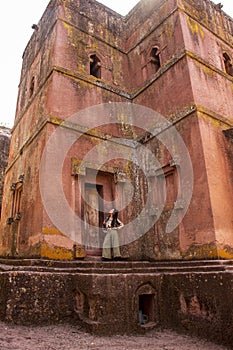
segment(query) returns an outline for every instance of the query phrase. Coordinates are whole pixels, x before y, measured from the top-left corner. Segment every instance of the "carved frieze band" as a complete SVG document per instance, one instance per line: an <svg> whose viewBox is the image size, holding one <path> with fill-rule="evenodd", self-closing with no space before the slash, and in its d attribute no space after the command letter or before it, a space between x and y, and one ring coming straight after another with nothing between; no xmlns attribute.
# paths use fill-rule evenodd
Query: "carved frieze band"
<svg viewBox="0 0 233 350"><path fill-rule="evenodd" d="M171 173L172 172L174 172L175 168L180 165L180 160L178 156L174 156L173 159L172 159L166 164L165 165L158 168L149 168L147 172L147 177L154 177L165 176Z"/></svg>
<svg viewBox="0 0 233 350"><path fill-rule="evenodd" d="M114 175L114 179L115 183L124 182L130 181L129 180L126 174L123 169L119 169L118 167L114 167L107 165L100 165L96 163L90 162L73 157L72 159L71 157L71 174L72 176L76 176L80 175L81 176L85 176L86 174L86 169L90 169L103 172L109 173Z"/></svg>

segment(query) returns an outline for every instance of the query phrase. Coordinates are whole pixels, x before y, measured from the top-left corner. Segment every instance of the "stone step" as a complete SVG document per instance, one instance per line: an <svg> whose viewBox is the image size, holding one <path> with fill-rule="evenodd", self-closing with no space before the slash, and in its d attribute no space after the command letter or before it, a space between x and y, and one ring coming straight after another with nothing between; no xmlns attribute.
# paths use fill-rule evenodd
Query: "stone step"
<svg viewBox="0 0 233 350"><path fill-rule="evenodd" d="M195 266L212 266L233 266L233 260L183 260L149 261L145 260L141 261L133 261L129 260L117 261L102 262L100 257L96 258L98 259L92 260L84 259L68 261L69 260L60 260L38 259L0 259L0 264L14 266L35 266L58 267L62 268L67 267L97 267L103 264L124 264L125 266L136 267L134 266L146 267L150 267L159 266L163 267Z"/></svg>
<svg viewBox="0 0 233 350"><path fill-rule="evenodd" d="M89 273L104 274L137 274L142 273L146 274L167 273L186 273L227 271L233 270L233 264L228 261L175 261L158 262L138 261L137 262L131 261L121 261L117 262L113 261L108 262L96 261L57 261L33 259L25 259L19 260L9 259L5 260L1 259L0 264L0 272L13 271L24 272L28 271L35 272L62 273L91 274Z"/></svg>

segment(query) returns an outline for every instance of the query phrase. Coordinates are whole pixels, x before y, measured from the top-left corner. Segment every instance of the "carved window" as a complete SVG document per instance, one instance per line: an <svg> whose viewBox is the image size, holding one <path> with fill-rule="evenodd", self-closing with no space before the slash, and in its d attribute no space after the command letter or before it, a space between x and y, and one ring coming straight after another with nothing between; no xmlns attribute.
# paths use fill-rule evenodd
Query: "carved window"
<svg viewBox="0 0 233 350"><path fill-rule="evenodd" d="M35 86L35 77L33 76L30 83L29 94L29 98L31 98L34 92Z"/></svg>
<svg viewBox="0 0 233 350"><path fill-rule="evenodd" d="M150 61L153 67L154 72L157 72L161 66L159 51L158 47L153 47L151 51L150 57Z"/></svg>
<svg viewBox="0 0 233 350"><path fill-rule="evenodd" d="M231 59L229 55L225 52L223 55L225 68L226 73L232 76L233 76L233 67Z"/></svg>
<svg viewBox="0 0 233 350"><path fill-rule="evenodd" d="M95 55L91 55L90 58L90 75L91 75L97 78L101 78L101 66L100 59Z"/></svg>
<svg viewBox="0 0 233 350"><path fill-rule="evenodd" d="M16 187L13 193L13 197L12 210L12 217L14 217L20 213L21 201L22 188L22 184L21 183L17 183Z"/></svg>
<svg viewBox="0 0 233 350"><path fill-rule="evenodd" d="M21 203L23 184L24 177L22 174L19 178L19 181L15 183L12 183L11 187L11 191L13 192L12 204L11 211L11 218L10 216L7 220L8 225L9 224L13 223L13 222L21 219Z"/></svg>
<svg viewBox="0 0 233 350"><path fill-rule="evenodd" d="M158 186L157 200L159 205L165 205L165 209L169 210L173 208L179 196L178 171L177 173L178 162L177 165L175 162L171 161L169 163L158 170L156 175L157 177L157 188Z"/></svg>

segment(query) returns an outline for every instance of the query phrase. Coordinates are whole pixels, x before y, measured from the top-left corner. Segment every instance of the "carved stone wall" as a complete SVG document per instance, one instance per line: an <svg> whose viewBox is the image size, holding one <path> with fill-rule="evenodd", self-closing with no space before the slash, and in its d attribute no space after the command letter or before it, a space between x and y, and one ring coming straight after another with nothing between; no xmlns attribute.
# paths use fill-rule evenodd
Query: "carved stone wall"
<svg viewBox="0 0 233 350"><path fill-rule="evenodd" d="M231 173L231 152L222 131L233 128L232 112L233 103L232 76L228 66L232 64L233 21L222 11L208 0L141 0L125 18L93 0L51 0L48 5L24 52L15 123L13 130L8 170L5 178L6 188L2 212L0 256L44 257L67 260L78 256L73 252L74 242L70 234L82 236L82 229L72 230L71 226L65 236L50 217L57 214L58 206L48 215L40 194L40 161L46 145L52 133L61 126L79 136L83 129L71 122L69 118L90 107L117 102L126 102L148 107L170 120L182 138L189 152L193 169L194 181L191 202L187 210L180 183L181 166L173 163L174 159L164 145L146 131L133 125L133 116L119 114L116 125L106 125L90 130L78 141L73 144L65 158L63 167L64 191L68 204L78 217L85 217L79 187L86 168L90 172L96 167L79 163L71 164L72 159L83 160L89 151L104 140L113 141L112 136L124 139L142 140L142 145L150 150L156 157L165 176L165 182L161 187L161 177L159 173L151 174L150 180L154 187L154 197L166 198L164 210L154 225L140 239L135 227L135 240L128 251L131 258L138 260L210 259L233 258L233 185ZM121 219L131 221L141 212L147 196L147 186L135 163L121 164L119 157L108 164L117 180L112 189L106 184L105 194L115 193L116 185L124 195L127 182L122 181L128 170L135 193L130 205L120 213ZM13 194L10 188L24 173L24 182L19 219L7 225L7 219L11 217ZM170 219L183 218L181 223L169 234L165 231ZM157 206L151 202L149 218L156 217ZM108 149L97 153L96 158L102 159ZM57 144L55 159L62 147L60 140ZM45 180L50 181L52 189L56 175ZM100 115L95 115L92 120L98 123ZM184 179L183 183L191 187L191 181ZM172 150L176 150L176 139L170 139L174 144ZM59 198L54 198L54 203L60 203ZM162 191L164 185L167 191Z"/></svg>
<svg viewBox="0 0 233 350"><path fill-rule="evenodd" d="M10 145L10 138L11 136L10 129L6 127L2 126L0 126L0 217L1 215L1 209L2 203L3 191L5 175L5 170L7 166L8 162L9 151Z"/></svg>
<svg viewBox="0 0 233 350"><path fill-rule="evenodd" d="M213 341L232 346L233 338L233 315L231 311L233 306L232 267L232 262L174 262L170 263L162 262L151 263L147 262L84 262L57 262L49 260L15 260L1 260L4 264L0 273L0 320L20 324L28 324L32 325L68 322L79 325L96 334L101 335L143 333L151 329L171 328L186 333L193 334Z"/></svg>

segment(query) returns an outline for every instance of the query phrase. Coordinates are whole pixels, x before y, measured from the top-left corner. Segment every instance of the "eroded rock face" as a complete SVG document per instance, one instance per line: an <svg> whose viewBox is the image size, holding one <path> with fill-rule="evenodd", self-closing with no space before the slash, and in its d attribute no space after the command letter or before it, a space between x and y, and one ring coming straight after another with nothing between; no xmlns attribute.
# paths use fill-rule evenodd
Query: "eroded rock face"
<svg viewBox="0 0 233 350"><path fill-rule="evenodd" d="M215 261L137 262L66 261L66 262L38 259L0 259L0 321L28 325L43 325L69 323L85 329L97 335L130 334L143 334L147 331L158 328L172 329L195 335L221 344L232 345L233 339L233 315L230 311L233 306L233 290L232 286L233 276L233 261Z"/></svg>
<svg viewBox="0 0 233 350"><path fill-rule="evenodd" d="M10 145L10 135L11 137L10 129L4 126L0 126L0 151L1 149L0 156L0 215L1 213L1 208L2 202L3 190L5 174L5 170L7 166L8 162L9 149Z"/></svg>

